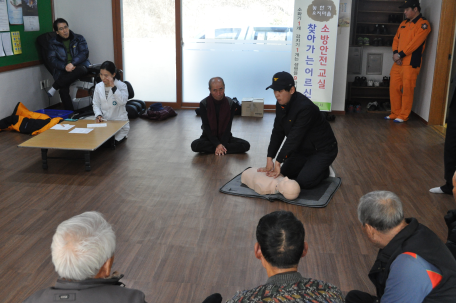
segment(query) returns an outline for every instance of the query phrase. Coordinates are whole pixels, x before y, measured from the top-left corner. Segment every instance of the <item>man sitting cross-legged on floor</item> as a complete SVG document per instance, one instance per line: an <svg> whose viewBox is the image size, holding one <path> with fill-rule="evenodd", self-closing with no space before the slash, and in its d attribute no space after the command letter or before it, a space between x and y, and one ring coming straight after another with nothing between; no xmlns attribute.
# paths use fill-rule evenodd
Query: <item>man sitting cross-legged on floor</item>
<svg viewBox="0 0 456 303"><path fill-rule="evenodd" d="M202 127L203 133L200 138L192 142L191 147L194 152L207 153L211 153L217 155L221 155L237 153L246 153L250 148L250 144L245 140L238 138L232 136L231 130L233 118L235 114L236 107L232 99L225 96L225 85L223 79L219 77L214 77L209 80L209 87L210 95L200 102L200 112L202 123Z"/></svg>
<svg viewBox="0 0 456 303"><path fill-rule="evenodd" d="M304 303L311 302L340 303L344 302L341 292L337 287L328 283L310 278L303 277L297 271L299 261L307 254L308 248L308 244L304 241L305 235L305 231L303 225L291 212L285 211L276 211L261 218L258 224L256 232L257 242L254 247L254 251L256 258L260 260L267 273L269 278L266 283L250 290L242 291L238 292L233 298L226 303L280 302L299 302ZM218 303L222 301L222 297L218 294L213 294L207 298L203 303Z"/></svg>
<svg viewBox="0 0 456 303"><path fill-rule="evenodd" d="M69 302L99 303L104 302L117 303L115 302L145 303L145 295L141 291L122 287L123 283L118 281L124 276L110 271L114 261L114 252L116 245L116 236L111 226L100 213L92 211L71 218L61 223L54 234L51 247L52 253L52 261L60 277L54 287L38 291L23 302L28 303Z"/></svg>
<svg viewBox="0 0 456 303"><path fill-rule="evenodd" d="M346 302L351 303L399 302L404 303L436 302L443 303L456 301L456 262L453 256L445 245L436 234L413 218L404 218L402 204L398 196L391 192L385 191L374 191L361 197L358 207L358 217L363 226L363 230L371 243L380 249L375 262L368 276L376 288L376 296L356 290L349 292L346 297Z"/></svg>

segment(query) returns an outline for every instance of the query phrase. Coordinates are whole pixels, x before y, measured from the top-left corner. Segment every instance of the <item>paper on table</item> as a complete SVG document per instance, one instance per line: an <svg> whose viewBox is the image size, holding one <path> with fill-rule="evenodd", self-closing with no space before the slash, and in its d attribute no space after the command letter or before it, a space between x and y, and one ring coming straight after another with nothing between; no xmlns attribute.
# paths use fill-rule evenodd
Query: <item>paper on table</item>
<svg viewBox="0 0 456 303"><path fill-rule="evenodd" d="M73 133L86 134L90 133L93 129L89 128L75 128L75 129L69 132L69 133Z"/></svg>
<svg viewBox="0 0 456 303"><path fill-rule="evenodd" d="M74 127L74 125L68 124L58 124L54 125L51 129L58 130L68 130Z"/></svg>
<svg viewBox="0 0 456 303"><path fill-rule="evenodd" d="M1 33L3 46L4 51L7 56L13 55L11 39L10 32L5 32L7 33Z"/></svg>
<svg viewBox="0 0 456 303"><path fill-rule="evenodd" d="M8 31L10 30L8 17L8 13L7 4L6 0L0 0L0 31Z"/></svg>
<svg viewBox="0 0 456 303"><path fill-rule="evenodd" d="M95 124L87 124L88 129L89 128L96 127L107 127L107 123L97 123Z"/></svg>

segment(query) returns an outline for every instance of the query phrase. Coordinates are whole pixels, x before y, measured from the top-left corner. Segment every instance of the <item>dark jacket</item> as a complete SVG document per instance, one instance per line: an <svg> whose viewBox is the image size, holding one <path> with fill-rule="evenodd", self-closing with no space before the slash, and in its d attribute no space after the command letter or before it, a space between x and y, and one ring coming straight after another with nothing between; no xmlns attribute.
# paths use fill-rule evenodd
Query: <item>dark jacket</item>
<svg viewBox="0 0 456 303"><path fill-rule="evenodd" d="M292 96L288 104L281 106L277 101L276 108L276 116L268 150L267 156L273 158L275 157L285 137L287 138L276 158L277 161L281 163L293 153L297 152L308 155L330 148L336 141L336 139L330 125L323 116L318 107L309 99L299 92L295 92Z"/></svg>
<svg viewBox="0 0 456 303"><path fill-rule="evenodd" d="M77 303L77 302L90 303L98 303L103 302L118 303L146 303L144 293L138 290L122 287L123 283L118 281L124 276L122 274L119 278L103 279L88 279L83 281L73 282L59 279L54 287L52 287L38 291L24 301L24 303L49 303L59 301Z"/></svg>
<svg viewBox="0 0 456 303"><path fill-rule="evenodd" d="M54 81L58 79L62 71L64 71L67 64L67 56L65 48L62 39L59 35L56 35L56 38L49 41L50 45L48 55L48 59L53 69L53 75ZM72 61L71 63L75 66L83 66L87 67L90 65L90 61L88 59L89 55L89 51L87 43L85 39L82 35L75 34L70 29L70 52L72 57Z"/></svg>
<svg viewBox="0 0 456 303"><path fill-rule="evenodd" d="M221 144L225 146L229 142L232 137L231 129L232 125L233 118L237 109L232 98L226 97L228 99L230 110L231 110L229 123L222 136L219 138L213 135L210 127L209 122L207 115L207 97L200 102L200 112L202 123L201 127L203 131L201 138L207 138L215 147ZM217 113L219 109L218 110L217 104L215 104ZM218 116L217 119L218 122Z"/></svg>
<svg viewBox="0 0 456 303"><path fill-rule="evenodd" d="M390 271L391 263L401 254L405 252L410 252L415 253L438 268L442 274L442 279L438 285L433 289L423 302L438 302L443 303L448 302L455 302L456 298L456 261L448 249L440 239L429 229L425 226L421 224L414 218L409 218L405 221L409 224L395 236L388 244L388 245L379 251L377 258L369 274L370 279L376 287L378 297L381 298L385 291L386 284Z"/></svg>

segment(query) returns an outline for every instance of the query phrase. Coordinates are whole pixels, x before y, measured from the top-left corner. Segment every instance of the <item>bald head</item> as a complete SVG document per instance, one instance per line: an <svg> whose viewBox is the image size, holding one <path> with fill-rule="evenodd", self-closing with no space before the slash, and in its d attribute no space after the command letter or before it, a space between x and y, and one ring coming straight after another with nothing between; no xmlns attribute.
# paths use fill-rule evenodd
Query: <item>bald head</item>
<svg viewBox="0 0 456 303"><path fill-rule="evenodd" d="M214 77L209 80L209 87L210 93L213 98L218 101L222 100L225 96L225 85L223 79L220 77Z"/></svg>

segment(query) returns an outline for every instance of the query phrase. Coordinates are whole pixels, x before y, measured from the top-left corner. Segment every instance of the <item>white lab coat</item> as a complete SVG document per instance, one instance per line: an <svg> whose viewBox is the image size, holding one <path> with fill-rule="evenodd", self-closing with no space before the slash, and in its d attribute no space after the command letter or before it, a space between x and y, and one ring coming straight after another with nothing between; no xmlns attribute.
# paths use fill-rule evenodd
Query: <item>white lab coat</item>
<svg viewBox="0 0 456 303"><path fill-rule="evenodd" d="M107 120L117 120L128 121L128 114L126 110L126 104L128 100L128 90L126 84L119 80L115 79L114 84L117 88L114 94L110 89L107 99L105 92L105 86L103 82L98 83L95 87L93 99L93 110L96 117L100 115ZM115 135L115 139L119 141L125 137L127 137L130 127L129 122Z"/></svg>

